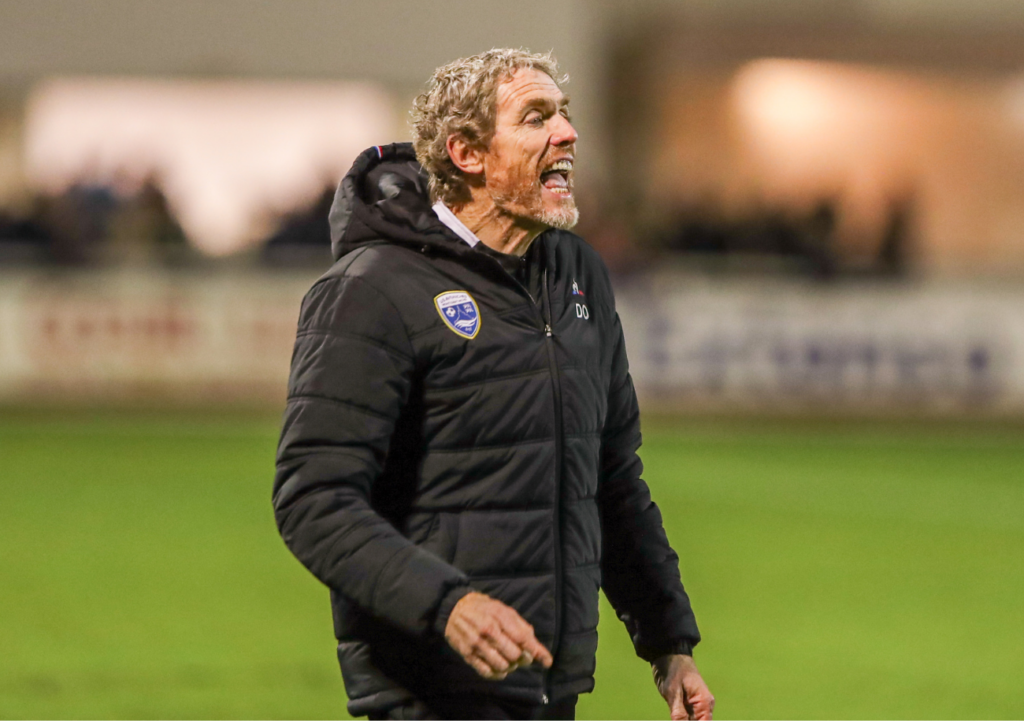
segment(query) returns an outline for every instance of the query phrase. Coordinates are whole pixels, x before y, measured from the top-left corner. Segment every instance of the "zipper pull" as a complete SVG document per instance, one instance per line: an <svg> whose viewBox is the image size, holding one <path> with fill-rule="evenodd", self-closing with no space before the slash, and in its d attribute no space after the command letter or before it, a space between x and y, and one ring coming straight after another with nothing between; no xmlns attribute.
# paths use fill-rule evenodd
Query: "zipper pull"
<svg viewBox="0 0 1024 721"><path fill-rule="evenodd" d="M548 337L552 337L553 333L550 324L545 324L544 328L545 334Z"/></svg>
<svg viewBox="0 0 1024 721"><path fill-rule="evenodd" d="M543 705L547 705L549 702L549 698L546 693L542 693L541 700L541 701Z"/></svg>

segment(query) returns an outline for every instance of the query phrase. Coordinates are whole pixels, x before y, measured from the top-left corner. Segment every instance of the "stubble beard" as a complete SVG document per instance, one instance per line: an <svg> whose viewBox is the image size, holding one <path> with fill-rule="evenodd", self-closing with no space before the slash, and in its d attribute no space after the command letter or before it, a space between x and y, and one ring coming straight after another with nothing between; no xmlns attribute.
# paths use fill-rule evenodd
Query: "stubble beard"
<svg viewBox="0 0 1024 721"><path fill-rule="evenodd" d="M570 195L556 210L546 210L542 208L539 218L540 222L553 228L569 231L576 226L579 220L579 210L575 204L574 197Z"/></svg>
<svg viewBox="0 0 1024 721"><path fill-rule="evenodd" d="M570 194L560 201L556 209L545 208L543 197L543 187L538 184L534 178L521 178L506 190L492 192L492 200L497 208L510 215L526 219L548 227L563 230L570 230L576 226L579 220L579 212L575 202L573 191L574 184L571 175L567 182Z"/></svg>

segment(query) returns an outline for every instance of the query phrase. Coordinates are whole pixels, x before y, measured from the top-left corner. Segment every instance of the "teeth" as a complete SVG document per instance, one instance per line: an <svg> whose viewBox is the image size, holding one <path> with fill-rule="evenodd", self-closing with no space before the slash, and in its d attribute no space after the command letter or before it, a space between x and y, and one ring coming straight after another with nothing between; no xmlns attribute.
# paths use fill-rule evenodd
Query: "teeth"
<svg viewBox="0 0 1024 721"><path fill-rule="evenodd" d="M561 171L570 172L573 168L573 160L564 159L556 162L549 166L548 171Z"/></svg>

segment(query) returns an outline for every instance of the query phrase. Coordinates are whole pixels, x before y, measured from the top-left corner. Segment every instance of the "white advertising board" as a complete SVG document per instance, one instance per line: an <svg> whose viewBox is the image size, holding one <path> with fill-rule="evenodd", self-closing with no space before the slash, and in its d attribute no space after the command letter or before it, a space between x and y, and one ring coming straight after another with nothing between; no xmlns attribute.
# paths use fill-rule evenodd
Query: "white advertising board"
<svg viewBox="0 0 1024 721"><path fill-rule="evenodd" d="M644 407L687 411L728 410L837 412L980 413L1024 414L1024 289L974 284L817 284L724 280L668 274L632 278L618 284L617 294L634 380ZM317 273L121 271L117 272L0 274L0 402L146 400L282 402L300 302Z"/></svg>
<svg viewBox="0 0 1024 721"><path fill-rule="evenodd" d="M249 273L100 272L0 276L0 400L29 401L35 399L80 401L149 398L173 400L283 399L301 298L317 276Z"/></svg>
<svg viewBox="0 0 1024 721"><path fill-rule="evenodd" d="M618 298L635 385L650 405L665 402L694 408L833 411L882 410L910 412L961 411L1024 412L1024 289L964 284L879 283L833 284L712 280L674 275L648 278L620 287Z"/></svg>

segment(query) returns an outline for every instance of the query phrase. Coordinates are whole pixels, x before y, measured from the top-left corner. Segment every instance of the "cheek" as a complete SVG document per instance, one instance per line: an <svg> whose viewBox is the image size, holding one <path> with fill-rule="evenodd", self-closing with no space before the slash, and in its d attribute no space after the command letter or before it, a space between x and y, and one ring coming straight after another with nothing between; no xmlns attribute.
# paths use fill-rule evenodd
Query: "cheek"
<svg viewBox="0 0 1024 721"><path fill-rule="evenodd" d="M487 185L498 188L523 188L533 185L537 180L531 172L528 165L524 163L495 163L486 174L486 181Z"/></svg>
<svg viewBox="0 0 1024 721"><path fill-rule="evenodd" d="M494 188L529 188L539 184L539 177L537 171L538 154L535 139L524 137L508 138L497 147L492 146L492 155L485 163L485 176L487 185Z"/></svg>
<svg viewBox="0 0 1024 721"><path fill-rule="evenodd" d="M524 135L512 139L508 146L504 155L505 162L511 173L519 176L536 175L538 164L546 146L540 138Z"/></svg>

